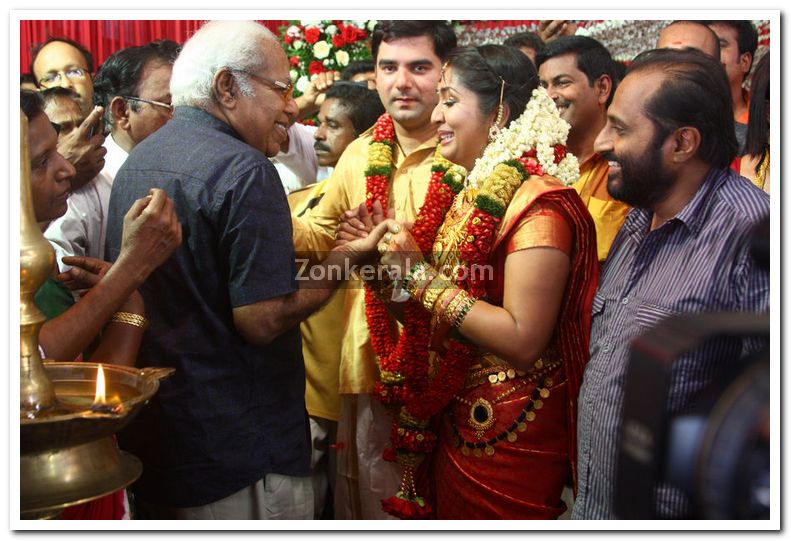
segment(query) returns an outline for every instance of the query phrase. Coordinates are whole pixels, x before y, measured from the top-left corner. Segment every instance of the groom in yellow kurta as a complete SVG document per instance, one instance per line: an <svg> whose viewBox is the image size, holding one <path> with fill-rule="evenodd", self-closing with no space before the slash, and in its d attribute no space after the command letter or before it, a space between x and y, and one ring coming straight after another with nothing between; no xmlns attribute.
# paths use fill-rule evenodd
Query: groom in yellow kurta
<svg viewBox="0 0 791 541"><path fill-rule="evenodd" d="M386 110L393 118L397 144L393 153L393 172L388 200L398 220L413 221L424 202L431 173L432 158L437 144L436 128L431 121L431 115L437 103L436 89L444 57L456 46L456 38L450 25L437 21L405 21L381 21L372 35L372 51L375 61L377 91ZM400 471L396 464L384 461L382 452L389 442L391 422L383 407L369 396L378 377L378 367L368 333L362 284L358 280L346 289L344 329L340 370L341 416L338 427L335 509L337 519L381 519L394 518L381 510L380 500L391 496L399 489ZM347 147L328 182L328 190L308 219L294 219L294 242L296 252L310 252L320 257L332 248L339 219L346 210L353 209L366 201L366 171L370 130Z"/></svg>

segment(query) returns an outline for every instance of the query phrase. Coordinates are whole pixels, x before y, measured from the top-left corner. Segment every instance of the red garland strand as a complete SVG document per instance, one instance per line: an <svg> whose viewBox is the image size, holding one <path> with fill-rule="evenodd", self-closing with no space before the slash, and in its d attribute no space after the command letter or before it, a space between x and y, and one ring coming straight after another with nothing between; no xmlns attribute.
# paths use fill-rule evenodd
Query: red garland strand
<svg viewBox="0 0 791 541"><path fill-rule="evenodd" d="M404 306L404 325L397 342L393 341L390 329L389 315L384 303L375 297L370 288L365 289L366 314L373 348L378 357L381 371L392 379L375 382L374 396L389 408L394 415L393 425L390 439L392 446L385 449L383 455L386 461L397 461L399 456L421 457L434 451L437 437L428 427L431 417L440 412L463 385L470 362L477 347L451 338L447 351L438 360L434 375L429 382L429 333L431 316L420 303L410 299ZM486 294L483 281L474 268L486 263L501 219L475 206L467 224L467 232L459 248L461 262L457 284L477 299ZM442 179L447 172L435 163L424 202L413 225L412 234L425 258L429 261L436 236L457 193ZM383 510L402 519L430 518L433 512L430 503L405 489L402 479L402 490L396 495L381 501ZM366 176L366 205L370 213L377 199L386 210L391 167L386 175L377 170ZM373 141L394 146L394 127L390 115L384 114L378 119L373 131ZM518 159L522 182L530 175L544 175L533 148ZM554 147L554 161L559 164L567 150L561 144ZM405 478L413 479L416 465L405 467Z"/></svg>

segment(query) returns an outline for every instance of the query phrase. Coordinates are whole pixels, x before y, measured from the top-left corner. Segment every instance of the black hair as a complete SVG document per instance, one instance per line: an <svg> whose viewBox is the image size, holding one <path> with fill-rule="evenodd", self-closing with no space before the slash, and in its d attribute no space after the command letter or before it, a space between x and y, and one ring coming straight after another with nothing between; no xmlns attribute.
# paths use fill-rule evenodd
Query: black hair
<svg viewBox="0 0 791 541"><path fill-rule="evenodd" d="M112 127L112 116L110 110L110 103L115 96L137 96L142 74L148 62L155 61L173 65L181 49L179 44L171 40L157 40L142 46L129 47L119 50L107 58L97 73L94 81L93 104L104 106L104 121L108 129ZM129 106L136 111L139 106L137 102L131 101Z"/></svg>
<svg viewBox="0 0 791 541"><path fill-rule="evenodd" d="M344 107L348 109L348 114L357 136L372 126L385 110L377 92L359 84L341 81L334 84L327 90L325 99L336 99L343 103Z"/></svg>
<svg viewBox="0 0 791 541"><path fill-rule="evenodd" d="M573 35L575 36L562 36L546 44L543 50L536 58L536 66L540 67L543 63L552 58L568 54L575 54L577 68L585 74L591 87L603 75L608 75L612 82L612 86L606 105L610 105L619 80L618 69L615 62L606 47L598 41L590 37Z"/></svg>
<svg viewBox="0 0 791 541"><path fill-rule="evenodd" d="M522 47L532 48L538 54L543 50L544 44L539 35L533 32L519 32L505 39L502 44L506 46L519 48Z"/></svg>
<svg viewBox="0 0 791 541"><path fill-rule="evenodd" d="M343 81L350 81L352 77L360 73L375 72L375 65L373 59L365 59L363 60L358 60L350 62L346 68L342 72L341 77Z"/></svg>
<svg viewBox="0 0 791 541"><path fill-rule="evenodd" d="M701 140L697 155L707 164L723 168L727 167L737 154L738 146L735 134L731 94L726 72L718 60L694 48L688 47L684 49L655 49L643 52L635 58L627 72L627 76L644 71L654 71L664 74L664 79L644 105L644 113L651 119L662 139L681 126L693 126L700 132Z"/></svg>
<svg viewBox="0 0 791 541"><path fill-rule="evenodd" d="M751 78L751 90L749 106L749 117L747 127L745 149L747 154L755 156L762 154L769 144L769 121L767 117L767 102L770 97L770 61L769 52L766 52L757 63Z"/></svg>
<svg viewBox="0 0 791 541"><path fill-rule="evenodd" d="M531 60L518 49L502 45L489 44L476 47L459 47L449 53L446 64L453 67L454 73L465 87L477 95L480 111L486 116L496 109L499 103L501 88L503 88L503 103L508 105L510 113L505 126L521 115L532 95L532 91L538 87L539 81L536 70Z"/></svg>
<svg viewBox="0 0 791 541"><path fill-rule="evenodd" d="M39 44L33 46L31 50L30 73L35 76L37 85L39 78L35 75L35 71L33 68L36 58L45 46L53 42L62 42L70 45L76 48L83 56L86 62L86 66L89 73L93 73L94 69L93 60L93 56L87 48L78 42L75 41L68 38L58 37L51 37Z"/></svg>
<svg viewBox="0 0 791 541"><path fill-rule="evenodd" d="M40 114L44 114L44 103L42 98L38 92L24 89L20 91L20 107L29 121L31 120Z"/></svg>
<svg viewBox="0 0 791 541"><path fill-rule="evenodd" d="M378 22L371 36L371 45L373 60L377 61L379 47L382 41L387 42L401 38L426 36L431 38L434 46L434 52L440 60L444 61L451 50L456 47L457 39L451 25L444 21L410 20L386 20Z"/></svg>

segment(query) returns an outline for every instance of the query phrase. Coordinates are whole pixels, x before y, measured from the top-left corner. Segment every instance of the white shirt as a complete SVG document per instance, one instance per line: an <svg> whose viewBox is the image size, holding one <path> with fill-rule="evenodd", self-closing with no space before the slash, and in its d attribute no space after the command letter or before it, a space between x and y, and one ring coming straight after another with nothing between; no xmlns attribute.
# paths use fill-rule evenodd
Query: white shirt
<svg viewBox="0 0 791 541"><path fill-rule="evenodd" d="M95 178L70 195L67 202L68 208L64 215L50 223L43 236L50 242L55 251L56 259L60 271L64 272L72 267L62 264L62 256L87 256L104 260L104 246L107 226L106 222L113 179L129 154L118 146L110 135L105 141L107 152L105 156L105 166Z"/></svg>
<svg viewBox="0 0 791 541"><path fill-rule="evenodd" d="M324 166L320 167L313 147L315 141L313 135L318 127L295 123L288 128L289 140L289 148L287 153L279 152L272 160L287 194L293 191L318 182L329 176L333 168Z"/></svg>

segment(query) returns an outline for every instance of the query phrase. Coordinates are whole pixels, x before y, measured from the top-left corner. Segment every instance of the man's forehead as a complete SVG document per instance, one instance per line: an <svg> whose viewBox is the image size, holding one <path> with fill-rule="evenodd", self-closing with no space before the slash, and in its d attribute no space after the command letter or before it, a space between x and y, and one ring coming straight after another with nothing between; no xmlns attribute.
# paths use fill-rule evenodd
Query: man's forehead
<svg viewBox="0 0 791 541"><path fill-rule="evenodd" d="M617 88L609 111L617 115L627 115L641 114L644 109L644 104L649 101L664 79L664 73L659 69L642 69L626 75Z"/></svg>
<svg viewBox="0 0 791 541"><path fill-rule="evenodd" d="M76 47L64 42L55 41L48 44L40 50L34 63L36 70L52 71L72 67L79 67L87 69L87 60L81 52Z"/></svg>
<svg viewBox="0 0 791 541"><path fill-rule="evenodd" d="M695 48L707 54L713 54L713 51L716 46L716 39L711 30L704 25L682 23L678 23L667 27L660 33L660 37L657 43L657 48L681 48L690 47Z"/></svg>
<svg viewBox="0 0 791 541"><path fill-rule="evenodd" d="M432 38L428 36L416 36L412 37L403 37L381 42L378 52L377 64L383 61L393 62L397 61L406 63L425 60L434 63L439 63L440 59L436 55Z"/></svg>
<svg viewBox="0 0 791 541"><path fill-rule="evenodd" d="M554 56L544 61L538 69L540 76L555 76L561 74L565 74L569 75L576 71L580 71L577 64L577 54L573 52L570 52Z"/></svg>
<svg viewBox="0 0 791 541"><path fill-rule="evenodd" d="M51 124L46 114L40 113L30 120L28 126L29 156L29 160L34 160L56 146L57 138L57 134L54 128Z"/></svg>
<svg viewBox="0 0 791 541"><path fill-rule="evenodd" d="M327 98L321 106L319 114L326 118L341 121L347 118L351 111L352 105L344 100L336 98Z"/></svg>

